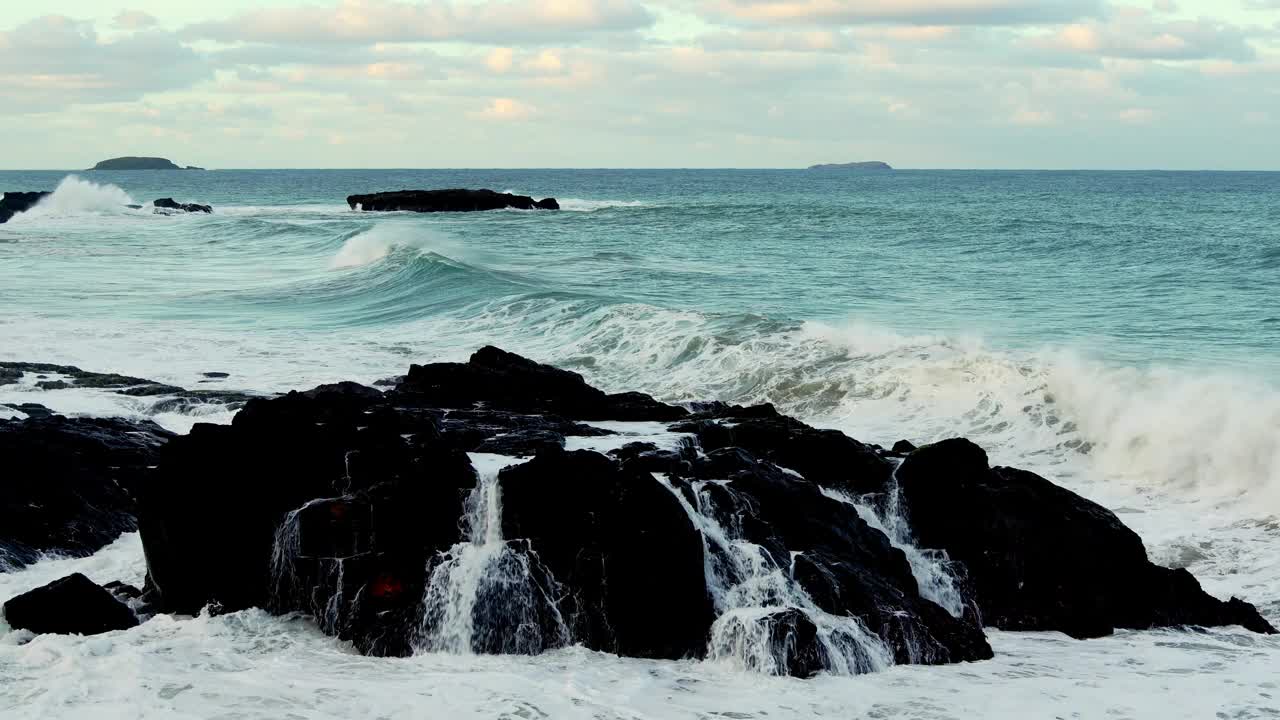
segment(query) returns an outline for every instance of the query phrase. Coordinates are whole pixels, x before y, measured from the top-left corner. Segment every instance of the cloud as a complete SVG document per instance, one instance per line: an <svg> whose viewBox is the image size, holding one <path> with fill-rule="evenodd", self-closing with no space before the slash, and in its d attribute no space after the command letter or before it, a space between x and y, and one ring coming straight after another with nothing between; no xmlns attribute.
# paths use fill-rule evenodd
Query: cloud
<svg viewBox="0 0 1280 720"><path fill-rule="evenodd" d="M536 112L536 108L518 100L502 97L504 98L493 98L486 107L474 115L487 120L510 121L527 119Z"/></svg>
<svg viewBox="0 0 1280 720"><path fill-rule="evenodd" d="M709 50L739 50L769 52L837 52L851 49L852 45L847 36L842 33L828 30L808 31L742 31L711 34L698 39L699 45Z"/></svg>
<svg viewBox="0 0 1280 720"><path fill-rule="evenodd" d="M1182 60L1204 59L1253 60L1257 54L1242 30L1233 26L1207 19L1193 20L1156 21L1149 12L1132 11L1118 14L1108 22L1089 21L1067 25L1050 34L1031 39L1028 44L1035 48L1105 57L1139 59Z"/></svg>
<svg viewBox="0 0 1280 720"><path fill-rule="evenodd" d="M100 38L92 25L62 16L50 15L33 20L7 32L0 32L0 94L6 98L6 109L28 112L61 108L72 104L135 100L148 93L185 88L212 76L212 70L206 59L183 45L173 35L153 30L129 33L109 41Z"/></svg>
<svg viewBox="0 0 1280 720"><path fill-rule="evenodd" d="M1064 22L1102 14L1102 0L708 0L708 14L733 20L755 23L786 23L819 25L840 24L845 25L887 23L938 25L1014 25Z"/></svg>
<svg viewBox="0 0 1280 720"><path fill-rule="evenodd" d="M495 72L502 73L509 71L513 64L513 57L514 53L512 48L500 47L491 51L486 58L485 62L488 67Z"/></svg>
<svg viewBox="0 0 1280 720"><path fill-rule="evenodd" d="M1021 109L1014 113L1010 120L1014 124L1024 126L1044 126L1053 124L1055 121L1055 115L1051 111L1043 110Z"/></svg>
<svg viewBox="0 0 1280 720"><path fill-rule="evenodd" d="M158 24L158 20L154 16L142 11L123 11L116 15L112 23L114 28L125 30L138 30L153 27Z"/></svg>
<svg viewBox="0 0 1280 720"><path fill-rule="evenodd" d="M1145 108L1130 108L1122 111L1118 114L1118 118L1123 122L1130 124L1141 125L1149 124L1155 117L1155 113L1151 109Z"/></svg>
<svg viewBox="0 0 1280 720"><path fill-rule="evenodd" d="M601 32L637 30L652 25L655 17L637 0L481 0L475 3L458 0L429 0L417 4L392 0L344 0L333 6L302 6L260 9L224 21L197 23L185 29L187 36L233 42L300 43L353 43L439 41L498 42L553 40Z"/></svg>

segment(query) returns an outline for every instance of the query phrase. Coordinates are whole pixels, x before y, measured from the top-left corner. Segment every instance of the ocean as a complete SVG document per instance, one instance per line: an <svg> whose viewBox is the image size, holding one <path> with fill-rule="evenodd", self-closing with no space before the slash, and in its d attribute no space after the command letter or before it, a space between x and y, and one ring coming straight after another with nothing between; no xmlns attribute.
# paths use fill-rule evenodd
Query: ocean
<svg viewBox="0 0 1280 720"><path fill-rule="evenodd" d="M57 190L40 206L0 226L0 359L70 364L198 388L207 371L230 373L218 388L278 392L340 380L370 382L404 373L410 363L463 359L486 343L577 371L606 391L641 390L668 401L772 402L789 415L877 444L966 436L985 447L994 463L1030 469L1109 507L1142 536L1154 561L1191 570L1210 593L1250 600L1274 623L1280 616L1280 173L703 170L232 170L199 172L0 172L0 190ZM131 631L96 637L25 636L0 622L0 716L22 717L873 718L1255 718L1280 716L1280 640L1235 629L1135 631L1083 642L1052 633L989 632L995 660L942 667L896 667L868 675L801 680L761 676L724 662L639 661L573 648L531 657L425 654L403 660L365 658L301 620L251 612L190 619L157 618ZM559 199L564 210L444 214L356 213L344 204L349 193L436 187L479 187ZM0 387L0 403L39 402L63 413L149 417L181 433L197 422L228 422L232 414L216 403L174 412L150 398L21 384ZM89 559L52 559L0 577L0 600L79 569L94 579L140 582L146 567L137 535L127 535ZM213 215L156 215L148 204L159 197L214 205Z"/></svg>

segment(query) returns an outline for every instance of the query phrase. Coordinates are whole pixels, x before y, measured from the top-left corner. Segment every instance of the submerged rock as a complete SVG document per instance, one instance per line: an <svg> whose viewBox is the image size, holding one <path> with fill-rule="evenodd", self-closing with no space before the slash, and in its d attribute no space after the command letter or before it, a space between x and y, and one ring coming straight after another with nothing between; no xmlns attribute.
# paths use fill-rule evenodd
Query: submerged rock
<svg viewBox="0 0 1280 720"><path fill-rule="evenodd" d="M110 592L78 572L10 599L3 606L5 618L11 627L38 633L94 635L115 630L126 630L140 624L133 611Z"/></svg>
<svg viewBox="0 0 1280 720"><path fill-rule="evenodd" d="M37 191L33 192L5 192L0 202L0 224L4 223L11 219L15 214L27 211L33 207L42 199L50 195L50 191Z"/></svg>
<svg viewBox="0 0 1280 720"><path fill-rule="evenodd" d="M153 207L160 209L164 209L177 210L189 213L200 212L208 214L212 212L212 207L208 205L193 203L179 203L171 198L163 198L153 201Z"/></svg>
<svg viewBox="0 0 1280 720"><path fill-rule="evenodd" d="M21 568L48 554L87 556L113 541L122 533L136 530L135 505L130 494L157 461L159 450L173 435L152 422L94 418L68 418L57 415L32 414L27 419L0 421L0 455L6 468L0 486L0 570Z"/></svg>
<svg viewBox="0 0 1280 720"><path fill-rule="evenodd" d="M1163 568L1150 562L1141 539L1107 509L1030 472L1004 467L990 468L985 451L967 440L953 439L923 447L910 454L897 472L903 506L920 545L942 549L966 566L975 589L975 598L986 623L1005 630L1058 630L1078 639L1110 634L1116 628L1140 629L1184 625L1219 626L1237 624L1259 633L1277 632L1251 605L1234 598L1225 603L1206 594L1188 570Z"/></svg>
<svg viewBox="0 0 1280 720"><path fill-rule="evenodd" d="M353 209L368 211L460 212L498 210L510 208L525 210L559 210L559 204L553 197L537 201L532 197L495 192L491 190L445 189L441 190L407 190L351 195L347 198L348 205Z"/></svg>

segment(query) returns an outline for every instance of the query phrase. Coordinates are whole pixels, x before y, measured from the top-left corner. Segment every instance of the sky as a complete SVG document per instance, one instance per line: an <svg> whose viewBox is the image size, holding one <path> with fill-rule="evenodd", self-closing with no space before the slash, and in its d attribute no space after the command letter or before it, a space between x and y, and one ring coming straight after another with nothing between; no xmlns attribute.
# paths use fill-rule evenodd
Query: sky
<svg viewBox="0 0 1280 720"><path fill-rule="evenodd" d="M910 168L1280 169L1280 0L312 0L47 0L8 8L0 17L0 169L76 169L118 155L152 155L210 168L802 167L813 163L878 160Z"/></svg>

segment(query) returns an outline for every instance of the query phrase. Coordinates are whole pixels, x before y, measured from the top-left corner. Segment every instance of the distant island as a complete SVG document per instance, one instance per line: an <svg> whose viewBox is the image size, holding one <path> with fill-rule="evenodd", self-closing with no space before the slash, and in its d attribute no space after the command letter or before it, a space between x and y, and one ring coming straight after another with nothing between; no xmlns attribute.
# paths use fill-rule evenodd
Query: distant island
<svg viewBox="0 0 1280 720"><path fill-rule="evenodd" d="M98 163L90 170L180 170L185 169L164 158L150 157L134 157L130 156L108 159ZM186 170L201 170L202 168L187 165Z"/></svg>
<svg viewBox="0 0 1280 720"><path fill-rule="evenodd" d="M831 170L835 169L848 170L890 170L894 169L888 164L880 161L865 161L863 162L835 163L831 164L819 164L808 167L809 170Z"/></svg>

